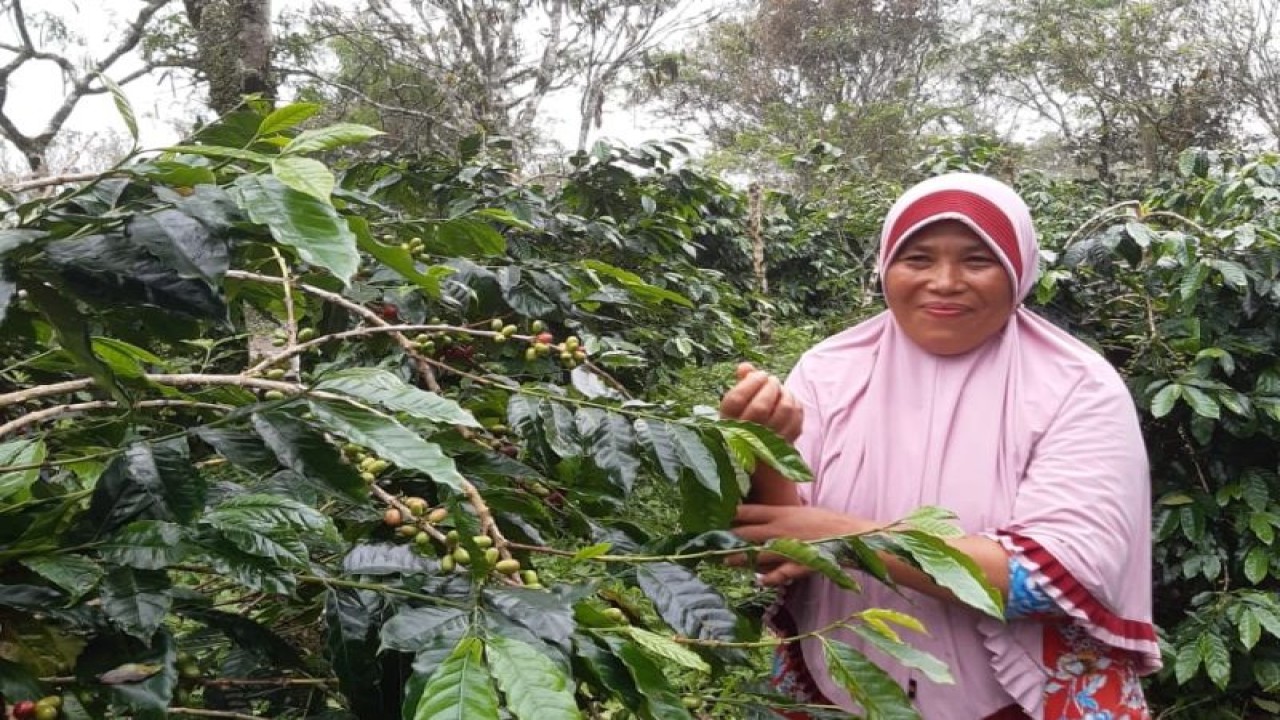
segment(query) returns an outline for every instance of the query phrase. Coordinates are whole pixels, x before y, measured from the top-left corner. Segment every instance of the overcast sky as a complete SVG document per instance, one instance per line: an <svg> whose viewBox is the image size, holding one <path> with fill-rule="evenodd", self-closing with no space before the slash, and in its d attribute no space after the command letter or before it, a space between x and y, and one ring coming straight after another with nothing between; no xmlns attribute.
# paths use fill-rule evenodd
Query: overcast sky
<svg viewBox="0 0 1280 720"><path fill-rule="evenodd" d="M179 140L179 124L189 124L200 113L209 112L202 103L204 88L192 88L183 76L167 79L155 74L132 82L124 88L139 118L143 147L158 147ZM78 59L98 58L114 46L125 26L141 6L140 0L29 0L25 5L29 14L46 12L65 21L70 32L84 41L86 48L75 51ZM30 62L11 78L5 112L26 135L41 132L66 93L59 69L50 62ZM614 108L606 112L601 137L633 143L677 134L673 129L660 127L643 111ZM81 101L65 127L89 133L109 128L123 134L125 127L108 96L89 96ZM564 93L542 105L542 127L565 147L573 147L577 137L576 98L573 93ZM17 34L8 12L0 24L0 42L17 44ZM273 0L274 12L307 8L311 0ZM116 78L137 67L137 59L127 57L118 62L110 74ZM33 39L39 47L43 43L33 27ZM337 0L355 5L359 0Z"/></svg>

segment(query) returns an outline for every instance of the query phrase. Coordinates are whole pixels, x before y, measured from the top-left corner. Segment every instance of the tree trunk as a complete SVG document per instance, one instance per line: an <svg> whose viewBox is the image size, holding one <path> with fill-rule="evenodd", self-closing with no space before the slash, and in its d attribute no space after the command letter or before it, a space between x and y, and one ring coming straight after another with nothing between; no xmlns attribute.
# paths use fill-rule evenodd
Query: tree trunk
<svg viewBox="0 0 1280 720"><path fill-rule="evenodd" d="M200 68L210 84L209 104L218 114L224 114L236 108L247 94L260 94L270 99L275 97L276 85L271 70L271 52L272 44L270 0L185 0L188 16L197 33Z"/></svg>

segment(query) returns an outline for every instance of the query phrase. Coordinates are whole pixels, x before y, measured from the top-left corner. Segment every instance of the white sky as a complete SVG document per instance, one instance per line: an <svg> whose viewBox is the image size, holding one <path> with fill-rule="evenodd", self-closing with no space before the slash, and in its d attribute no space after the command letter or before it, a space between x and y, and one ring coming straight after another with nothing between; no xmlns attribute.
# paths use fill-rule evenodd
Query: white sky
<svg viewBox="0 0 1280 720"><path fill-rule="evenodd" d="M179 125L188 125L200 114L209 112L203 104L203 87L194 88L181 76L167 80L156 74L131 82L124 89L139 119L142 147L160 147L180 139ZM116 43L125 26L143 4L138 0L27 0L24 6L30 16L43 11L66 21L68 31L84 41L85 49L75 51L83 61L100 57ZM41 132L65 95L61 73L53 63L32 61L12 76L5 111L21 131L29 135ZM606 107L603 129L593 132L592 141L603 138L632 144L680 134L677 128L662 126L643 110ZM548 99L540 109L540 125L554 140L571 149L577 141L576 95L570 91ZM82 98L64 128L90 134L108 128L123 134L126 129L108 95L99 95ZM0 24L0 42L17 44L17 34L7 12ZM278 13L309 7L311 0L273 0L273 10ZM108 75L118 77L137 67L137 58L122 58ZM38 48L44 43L33 31L33 39ZM359 0L335 0L355 6Z"/></svg>

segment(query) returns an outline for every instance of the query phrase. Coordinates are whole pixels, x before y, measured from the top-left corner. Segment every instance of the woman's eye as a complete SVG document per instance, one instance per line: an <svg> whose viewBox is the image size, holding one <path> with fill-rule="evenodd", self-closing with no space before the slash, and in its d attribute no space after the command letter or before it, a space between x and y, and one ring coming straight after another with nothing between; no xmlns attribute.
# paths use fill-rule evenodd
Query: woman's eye
<svg viewBox="0 0 1280 720"><path fill-rule="evenodd" d="M996 259L989 256L972 256L965 259L965 262L971 265L978 266L987 266L996 263Z"/></svg>

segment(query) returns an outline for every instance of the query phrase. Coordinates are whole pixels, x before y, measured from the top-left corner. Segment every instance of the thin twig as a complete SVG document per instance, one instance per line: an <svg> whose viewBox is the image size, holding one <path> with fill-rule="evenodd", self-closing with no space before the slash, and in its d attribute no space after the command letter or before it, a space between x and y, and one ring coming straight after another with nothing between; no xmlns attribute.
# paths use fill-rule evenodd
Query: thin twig
<svg viewBox="0 0 1280 720"><path fill-rule="evenodd" d="M101 409L118 408L120 403L114 401L92 401L86 402L60 405L29 412L18 418L0 426L0 438L29 425L36 424L62 415L78 413ZM234 408L226 405L193 401L167 400L149 400L136 403L134 408L175 407L183 407L227 411Z"/></svg>
<svg viewBox="0 0 1280 720"><path fill-rule="evenodd" d="M44 177L18 182L8 186L4 190L11 193L16 193L51 186L89 181L101 178L104 173L78 173Z"/></svg>
<svg viewBox="0 0 1280 720"><path fill-rule="evenodd" d="M391 325L374 312L338 294L310 285L301 283L296 286L302 291L342 307L365 319L374 326L386 326ZM430 390L438 392L442 389L429 362L418 350L415 344L401 333L394 333L393 338L414 361L419 374ZM231 270L226 273L226 277L260 282L283 283L281 278L243 271Z"/></svg>
<svg viewBox="0 0 1280 720"><path fill-rule="evenodd" d="M273 247L272 251L281 272L281 277L280 281L283 287L284 304L286 313L286 349L291 349L297 345L297 321L293 299L291 278L288 265L277 247ZM297 355L291 357L289 378L294 379L300 378L300 362Z"/></svg>
<svg viewBox="0 0 1280 720"><path fill-rule="evenodd" d="M231 687L274 687L327 686L337 684L337 680L333 678L296 678L281 677L277 678L214 678L198 680L202 685L222 688Z"/></svg>
<svg viewBox="0 0 1280 720"><path fill-rule="evenodd" d="M223 711L181 707L168 707L166 713L173 715L184 715L215 718L221 718L229 720L264 720L264 716L251 715L230 711Z"/></svg>

